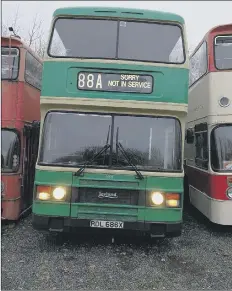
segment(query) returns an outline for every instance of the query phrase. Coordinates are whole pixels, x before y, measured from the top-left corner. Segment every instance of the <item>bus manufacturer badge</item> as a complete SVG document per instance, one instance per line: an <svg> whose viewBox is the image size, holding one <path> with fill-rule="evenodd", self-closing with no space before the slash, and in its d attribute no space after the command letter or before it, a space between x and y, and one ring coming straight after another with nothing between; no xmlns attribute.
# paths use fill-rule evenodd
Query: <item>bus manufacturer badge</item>
<svg viewBox="0 0 232 291"><path fill-rule="evenodd" d="M115 177L112 175L108 174L107 173L105 177L108 179L113 179Z"/></svg>
<svg viewBox="0 0 232 291"><path fill-rule="evenodd" d="M118 198L116 191L115 193L103 192L100 191L98 197L99 198L108 198L113 199Z"/></svg>

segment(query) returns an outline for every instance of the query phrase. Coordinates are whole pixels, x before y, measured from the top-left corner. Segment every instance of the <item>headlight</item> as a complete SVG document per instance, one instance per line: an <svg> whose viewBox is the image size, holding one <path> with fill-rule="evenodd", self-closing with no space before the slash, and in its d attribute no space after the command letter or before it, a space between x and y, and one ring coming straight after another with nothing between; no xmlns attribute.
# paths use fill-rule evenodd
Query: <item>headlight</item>
<svg viewBox="0 0 232 291"><path fill-rule="evenodd" d="M172 208L180 207L180 195L177 193L167 193L166 196L166 206L169 207L174 207Z"/></svg>
<svg viewBox="0 0 232 291"><path fill-rule="evenodd" d="M64 199L64 198L66 194L66 192L65 188L61 187L58 187L54 189L52 194L53 196L56 200L60 200Z"/></svg>
<svg viewBox="0 0 232 291"><path fill-rule="evenodd" d="M151 195L151 199L154 205L159 205L163 204L164 200L164 197L162 193L158 192L153 192Z"/></svg>
<svg viewBox="0 0 232 291"><path fill-rule="evenodd" d="M37 199L42 200L49 200L50 198L50 194L51 188L48 186L40 185L42 186L38 185L40 186L37 186Z"/></svg>
<svg viewBox="0 0 232 291"><path fill-rule="evenodd" d="M50 198L50 194L46 192L39 192L38 195L38 199L41 200L48 200Z"/></svg>
<svg viewBox="0 0 232 291"><path fill-rule="evenodd" d="M179 207L179 200L169 199L171 200L168 200L166 201L166 205L169 207Z"/></svg>
<svg viewBox="0 0 232 291"><path fill-rule="evenodd" d="M158 192L153 192L150 194L150 198L151 204L157 206L161 206L171 208L179 208L181 204L180 195L179 193L164 193L160 192L156 191Z"/></svg>

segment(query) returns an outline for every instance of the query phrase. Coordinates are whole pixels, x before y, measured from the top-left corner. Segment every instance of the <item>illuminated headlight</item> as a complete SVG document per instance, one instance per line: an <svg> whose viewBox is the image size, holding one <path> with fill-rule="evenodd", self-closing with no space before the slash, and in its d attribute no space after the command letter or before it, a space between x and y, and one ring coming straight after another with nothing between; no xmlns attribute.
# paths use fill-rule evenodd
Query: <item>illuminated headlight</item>
<svg viewBox="0 0 232 291"><path fill-rule="evenodd" d="M36 195L38 195L38 199L41 200L48 200L50 198L50 194L46 192L40 192Z"/></svg>
<svg viewBox="0 0 232 291"><path fill-rule="evenodd" d="M51 197L50 192L50 188L49 186L39 185L37 187L36 193L37 191L37 199L45 201L50 199Z"/></svg>
<svg viewBox="0 0 232 291"><path fill-rule="evenodd" d="M151 199L153 204L155 205L159 205L163 204L164 200L164 197L162 193L158 192L154 192L152 193L151 194Z"/></svg>
<svg viewBox="0 0 232 291"><path fill-rule="evenodd" d="M179 201L177 200L171 199L173 200L168 200L166 201L166 205L169 207L179 207Z"/></svg>
<svg viewBox="0 0 232 291"><path fill-rule="evenodd" d="M64 198L66 194L66 192L65 188L61 187L58 187L54 189L52 194L53 196L56 200L60 200L64 199Z"/></svg>
<svg viewBox="0 0 232 291"><path fill-rule="evenodd" d="M172 208L180 207L180 195L177 193L167 193L166 196L166 206L169 207L174 207Z"/></svg>
<svg viewBox="0 0 232 291"><path fill-rule="evenodd" d="M228 198L232 199L232 188L230 188L227 190L227 194Z"/></svg>

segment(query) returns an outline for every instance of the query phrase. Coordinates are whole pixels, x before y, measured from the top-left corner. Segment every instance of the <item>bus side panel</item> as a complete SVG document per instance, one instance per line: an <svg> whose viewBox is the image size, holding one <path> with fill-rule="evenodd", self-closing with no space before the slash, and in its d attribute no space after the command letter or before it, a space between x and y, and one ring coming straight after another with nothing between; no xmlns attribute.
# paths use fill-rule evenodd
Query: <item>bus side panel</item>
<svg viewBox="0 0 232 291"><path fill-rule="evenodd" d="M1 209L2 207L2 213L1 215L2 219L13 220L17 220L19 216L21 205L21 180L18 174L12 175L14 174L7 175L3 174L5 175L2 175L2 204Z"/></svg>
<svg viewBox="0 0 232 291"><path fill-rule="evenodd" d="M23 111L24 116L24 120L27 121L31 122L35 120L40 120L40 90L26 83L24 85L23 92L24 112Z"/></svg>
<svg viewBox="0 0 232 291"><path fill-rule="evenodd" d="M191 204L197 208L201 212L212 221L217 223L226 224L228 220L228 218L225 213L227 208L232 210L232 202L226 194L226 192L229 186L227 180L228 175L217 175L192 167L186 166L186 172L188 179L189 192L189 196Z"/></svg>
<svg viewBox="0 0 232 291"><path fill-rule="evenodd" d="M15 82L15 83L7 81L3 81L1 82L2 88L2 105L1 118L2 122L7 122L9 127L14 127L15 125L16 116L17 112L16 111L17 102L18 90L18 83ZM4 126L2 123L2 127Z"/></svg>
<svg viewBox="0 0 232 291"><path fill-rule="evenodd" d="M229 199L226 194L226 191L228 187L227 180L228 175L218 175L204 171L200 169L193 167L188 166L186 172L186 173L188 177L188 181L191 186L205 194L210 198L221 200L227 200Z"/></svg>
<svg viewBox="0 0 232 291"><path fill-rule="evenodd" d="M227 71L225 72L211 72L209 75L210 87L209 96L208 94L209 100L208 104L209 110L209 114L213 123L225 122L231 122L232 118L232 106L223 107L219 105L219 100L224 96L232 100L232 71Z"/></svg>

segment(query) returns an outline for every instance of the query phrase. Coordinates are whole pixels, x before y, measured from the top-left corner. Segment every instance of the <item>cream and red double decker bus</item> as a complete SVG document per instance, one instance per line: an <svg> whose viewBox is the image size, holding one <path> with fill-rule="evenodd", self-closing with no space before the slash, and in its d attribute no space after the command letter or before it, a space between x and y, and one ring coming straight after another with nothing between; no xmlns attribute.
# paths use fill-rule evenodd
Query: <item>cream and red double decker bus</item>
<svg viewBox="0 0 232 291"><path fill-rule="evenodd" d="M34 178L39 141L40 102L40 96L42 77L42 59L25 44L19 37L11 36L7 37L1 37L1 94L1 103L2 107L1 116L1 220L10 221L16 221L31 210Z"/></svg>
<svg viewBox="0 0 232 291"><path fill-rule="evenodd" d="M223 225L232 225L232 24L216 26L208 32L190 57L189 101L188 113L186 131L185 162L185 185L186 201L188 201L207 217L211 222Z"/></svg>

